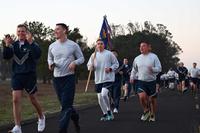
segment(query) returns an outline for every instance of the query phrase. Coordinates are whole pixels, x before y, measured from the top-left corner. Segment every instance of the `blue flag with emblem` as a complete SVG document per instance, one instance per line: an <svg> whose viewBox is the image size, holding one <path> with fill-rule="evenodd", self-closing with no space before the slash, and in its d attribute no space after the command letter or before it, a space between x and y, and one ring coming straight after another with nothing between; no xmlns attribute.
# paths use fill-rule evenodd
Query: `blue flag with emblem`
<svg viewBox="0 0 200 133"><path fill-rule="evenodd" d="M100 37L104 43L105 49L112 49L111 38L111 29L108 23L106 16L104 16L103 22L100 32Z"/></svg>

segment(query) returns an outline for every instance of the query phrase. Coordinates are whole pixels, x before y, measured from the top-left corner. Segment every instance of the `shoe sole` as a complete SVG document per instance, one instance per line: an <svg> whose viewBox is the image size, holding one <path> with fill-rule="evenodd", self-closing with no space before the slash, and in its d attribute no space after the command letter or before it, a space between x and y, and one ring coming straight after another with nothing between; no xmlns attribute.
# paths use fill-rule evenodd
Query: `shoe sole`
<svg viewBox="0 0 200 133"><path fill-rule="evenodd" d="M145 118L147 119L139 119L142 121L149 121L149 119L150 117Z"/></svg>
<svg viewBox="0 0 200 133"><path fill-rule="evenodd" d="M13 133L12 130L9 130L8 133Z"/></svg>

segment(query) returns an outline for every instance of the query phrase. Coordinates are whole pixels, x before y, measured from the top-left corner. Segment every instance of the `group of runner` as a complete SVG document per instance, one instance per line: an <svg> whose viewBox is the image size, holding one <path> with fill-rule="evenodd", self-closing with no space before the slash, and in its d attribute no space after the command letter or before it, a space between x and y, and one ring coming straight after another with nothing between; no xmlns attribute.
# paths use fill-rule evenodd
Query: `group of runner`
<svg viewBox="0 0 200 133"><path fill-rule="evenodd" d="M189 70L184 66L183 62L179 62L176 68L170 68L169 71L163 74L161 74L160 78L162 82L162 86L165 88L169 88L169 89L173 90L177 89L178 91L183 93L190 89L194 94L196 94L200 85L200 69L198 68L197 67L197 63L195 62L193 63L191 68Z"/></svg>
<svg viewBox="0 0 200 133"><path fill-rule="evenodd" d="M161 64L157 55L151 52L151 45L147 40L143 40L139 43L140 47L140 54L133 61L132 66L128 64L128 59L125 58L122 62L118 60L118 52L115 50L110 51L105 49L103 40L100 37L96 42L96 49L89 59L87 63L88 70L94 71L95 77L95 92L96 90L99 105L102 111L102 115L99 119L102 121L111 121L115 118L113 113L119 113L119 106L121 95L121 86L124 92L122 100L127 101L132 86L139 99L139 102L142 108L141 117L141 121L148 121L152 122L156 121L157 97L160 82L159 80L168 77L168 82L177 81L177 90L184 92L187 85L186 81L188 76L190 77L192 90L196 92L198 83L199 69L195 67L197 64L193 62L193 68L188 71L184 66L183 63L179 63L179 66L173 70L171 69L165 76L161 74L162 69ZM38 131L41 132L45 130L45 116L39 103L36 97L37 88L36 83L37 79L36 74L36 69L37 61L40 57L41 51L38 44L33 41L32 36L25 25L21 24L17 26L17 33L18 39L15 43L9 36L5 36L5 44L3 51L3 55L4 59L13 59L12 72L12 79L11 83L12 87L13 105L13 111L15 126L8 132L15 133L22 133L21 126L21 101L23 88L29 95L29 97L31 102L36 109L38 116ZM74 122L75 128L77 133L80 133L79 115L73 106L73 102L75 93L75 68L84 62L84 56L78 44L68 39L66 34L68 31L68 27L63 23L57 23L55 29L55 36L57 40L49 46L47 61L48 59L49 70L53 71L53 85L61 106L61 110L59 118L59 133L66 133L69 125L70 119Z"/></svg>
<svg viewBox="0 0 200 133"><path fill-rule="evenodd" d="M130 85L133 84L134 88L136 94L138 94L139 100L143 110L142 113L141 120L144 121L148 120L149 121L156 121L155 114L156 116L157 103L156 99L157 95L156 86L156 76L161 70L161 64L158 58L155 54L151 52L151 45L145 40L140 43L140 50L141 54L134 59L132 68L129 66L127 59L124 59L124 64L117 60L117 51L114 50L110 52L104 48L104 44L102 40L98 38L96 47L97 51L91 56L87 65L89 70L93 70L95 73L95 82L96 90L98 97L99 104L102 111L103 115L100 120L105 121L109 121L114 119L114 114L111 112L118 113L119 106L119 102L121 87L121 83L120 76L123 75L123 83L124 97L124 101L126 101L128 97L129 89ZM114 101L114 110L112 111L110 106L112 101ZM109 98L109 91L111 95L111 101Z"/></svg>
<svg viewBox="0 0 200 133"><path fill-rule="evenodd" d="M28 94L29 99L36 110L38 115L38 132L43 132L45 128L46 123L45 116L43 112L39 102L36 97L37 91L37 84L36 86L37 79L36 70L37 62L41 55L41 51L38 44L34 42L33 37L26 25L20 23L17 27L17 34L18 40L14 42L10 36L6 35L4 40L5 44L3 50L3 58L8 60L13 59L12 68L11 85L12 89L13 105L13 113L15 126L8 132L13 133L22 133L21 124L21 105L22 93L24 89ZM67 38L68 28L65 23L57 23L54 33L57 40L49 46L48 55L48 59L49 70L53 71L53 85L59 101L61 106L61 110L59 118L59 133L67 133L67 129L69 124L70 119L74 122L75 128L77 133L80 132L79 119L79 115L73 107L73 103L75 91L75 67L83 63L84 59L82 52L78 44L72 41Z"/></svg>

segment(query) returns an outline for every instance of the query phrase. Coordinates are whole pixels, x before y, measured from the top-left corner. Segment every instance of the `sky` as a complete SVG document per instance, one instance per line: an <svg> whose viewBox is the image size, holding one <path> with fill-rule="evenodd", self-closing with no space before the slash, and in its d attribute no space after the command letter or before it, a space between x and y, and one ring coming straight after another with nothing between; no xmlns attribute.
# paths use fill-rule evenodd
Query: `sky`
<svg viewBox="0 0 200 133"><path fill-rule="evenodd" d="M103 17L106 13L107 17L108 23L112 23L116 24L127 25L127 23L132 22L144 23L144 21L151 21L152 25L160 24L164 24L167 28L173 35L173 40L182 48L183 52L179 57L184 64L189 68L191 67L193 62L197 62L200 67L200 43L200 34L197 33L200 31L200 0L97 0L55 0L57 1L49 0L5 0L1 1L0 10L0 16L1 20L0 25L0 38L1 40L6 33L15 34L17 25L22 23L26 21L38 21L44 23L45 26L49 26L54 29L56 23L63 22L69 25L70 29L77 27L80 29L80 33L87 39L89 44L93 43L97 38L99 34L103 19Z"/></svg>

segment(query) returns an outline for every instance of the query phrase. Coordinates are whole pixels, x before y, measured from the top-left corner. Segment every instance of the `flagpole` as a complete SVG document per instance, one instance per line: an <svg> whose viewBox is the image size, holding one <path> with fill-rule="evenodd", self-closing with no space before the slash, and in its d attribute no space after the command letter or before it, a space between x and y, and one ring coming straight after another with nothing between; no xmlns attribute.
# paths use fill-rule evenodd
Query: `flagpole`
<svg viewBox="0 0 200 133"><path fill-rule="evenodd" d="M85 92L87 92L90 80L91 77L92 69L90 69L87 81L85 89ZM93 67L94 65L94 59L96 58L96 54L97 50L95 48L94 56L92 61Z"/></svg>
<svg viewBox="0 0 200 133"><path fill-rule="evenodd" d="M85 92L87 92L90 80L91 76L92 70L90 70L89 73L86 85L85 90Z"/></svg>

